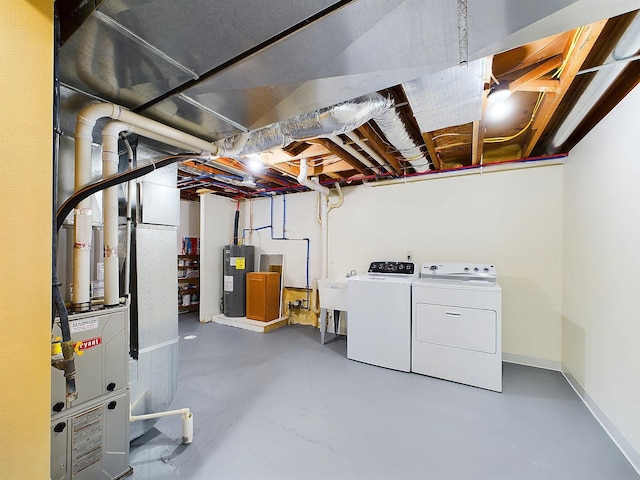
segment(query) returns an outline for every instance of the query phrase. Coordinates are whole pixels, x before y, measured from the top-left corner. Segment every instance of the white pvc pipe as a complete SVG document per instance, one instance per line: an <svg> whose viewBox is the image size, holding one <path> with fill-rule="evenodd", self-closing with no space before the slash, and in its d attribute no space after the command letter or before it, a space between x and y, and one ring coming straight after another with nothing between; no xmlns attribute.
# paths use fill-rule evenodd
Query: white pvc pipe
<svg viewBox="0 0 640 480"><path fill-rule="evenodd" d="M103 190L104 257L104 306L114 306L119 304L119 272L118 249L118 201L117 186ZM102 156L103 179L118 173L119 160L118 143L119 134L127 129L127 125L121 122L114 121L108 123L102 132L103 145Z"/></svg>
<svg viewBox="0 0 640 480"><path fill-rule="evenodd" d="M390 173L394 173L394 171L368 144L368 143L361 140L355 132L351 131L345 133L347 137L360 146L364 150L381 166Z"/></svg>
<svg viewBox="0 0 640 480"><path fill-rule="evenodd" d="M475 175L479 175L491 173L526 168L533 168L557 165L561 165L566 163L566 156L558 157L542 158L538 160L525 162L516 160L512 162L493 164L487 164L473 168L459 169L461 170L441 171L420 175L384 180L366 184L372 188L381 187L385 186L431 180L452 177Z"/></svg>
<svg viewBox="0 0 640 480"><path fill-rule="evenodd" d="M186 414L183 414L182 419L182 443L186 445L192 443L193 439L193 415L190 413Z"/></svg>
<svg viewBox="0 0 640 480"><path fill-rule="evenodd" d="M329 210L328 205L328 196L322 196L321 201L321 239L321 278L325 279L328 275L328 214Z"/></svg>
<svg viewBox="0 0 640 480"><path fill-rule="evenodd" d="M306 186L311 189L320 193L321 211L320 215L321 223L321 278L326 278L328 267L327 263L328 243L328 198L330 191L328 188L321 185L316 181L312 181L307 177L308 169L307 159L300 159L300 171L297 179L299 183Z"/></svg>
<svg viewBox="0 0 640 480"><path fill-rule="evenodd" d="M193 440L193 415L187 407L182 409L159 412L149 414L137 415L136 416L130 415L130 422L140 421L165 417L167 416L182 415L182 444L190 444Z"/></svg>
<svg viewBox="0 0 640 480"><path fill-rule="evenodd" d="M124 276L124 288L125 298L130 299L130 276L131 254L131 243L132 223L131 212L133 204L133 198L135 194L135 180L131 180L127 182L126 216L127 220L126 229L125 259ZM133 158L134 154L129 142L125 142L128 156L128 164L129 170L133 170Z"/></svg>
<svg viewBox="0 0 640 480"><path fill-rule="evenodd" d="M219 146L129 111L115 104L99 103L84 107L77 116L75 138L75 182L74 186L76 191L91 183L91 148L94 127L98 119L108 117L128 123L130 127L138 127L154 134L152 138L183 148L187 147L203 154L217 156L238 154L248 139L248 134L241 135L240 140L232 149L225 149ZM88 310L90 306L90 262L92 226L91 219L91 199L86 199L79 203L75 213L73 265L73 284L72 309L78 311ZM230 168L220 164L219 168L228 170ZM117 229L117 215L115 220Z"/></svg>
<svg viewBox="0 0 640 480"><path fill-rule="evenodd" d="M308 168L307 159L304 158L300 160L300 171L297 180L300 184L305 186L312 190L316 191L320 193L325 196L329 196L330 190L326 187L321 185L317 182L313 182L307 177L308 173Z"/></svg>
<svg viewBox="0 0 640 480"><path fill-rule="evenodd" d="M338 193L338 201L332 204L329 204L329 212L333 209L338 208L342 206L344 202L344 198L339 182L335 182L335 186Z"/></svg>
<svg viewBox="0 0 640 480"><path fill-rule="evenodd" d="M338 136L330 136L329 139L337 145L352 155L369 168L374 168L375 166L367 158L354 148L350 145L345 142Z"/></svg>

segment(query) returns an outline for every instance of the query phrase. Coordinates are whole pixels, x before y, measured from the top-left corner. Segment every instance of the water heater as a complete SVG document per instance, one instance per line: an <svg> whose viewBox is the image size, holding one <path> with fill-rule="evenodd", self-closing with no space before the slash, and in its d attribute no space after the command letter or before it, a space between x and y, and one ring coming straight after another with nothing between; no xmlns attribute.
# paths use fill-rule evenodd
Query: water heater
<svg viewBox="0 0 640 480"><path fill-rule="evenodd" d="M254 247L245 245L226 245L223 249L223 312L226 317L244 317L246 313L246 272L254 272Z"/></svg>

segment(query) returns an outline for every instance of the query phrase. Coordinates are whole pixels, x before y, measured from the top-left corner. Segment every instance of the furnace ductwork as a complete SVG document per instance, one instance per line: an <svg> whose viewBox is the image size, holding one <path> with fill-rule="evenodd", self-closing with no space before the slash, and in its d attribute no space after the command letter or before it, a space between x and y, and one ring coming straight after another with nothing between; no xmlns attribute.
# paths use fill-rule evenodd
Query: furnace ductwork
<svg viewBox="0 0 640 480"><path fill-rule="evenodd" d="M393 108L393 101L378 94L369 94L325 108L276 123L262 129L250 132L249 138L239 155L245 155L285 147L294 141L302 141L318 138L329 138L352 131L371 120L375 121L388 140L409 163L419 172L429 171L429 163L419 146L415 144L407 132L401 120ZM224 148L237 144L237 135L218 142Z"/></svg>

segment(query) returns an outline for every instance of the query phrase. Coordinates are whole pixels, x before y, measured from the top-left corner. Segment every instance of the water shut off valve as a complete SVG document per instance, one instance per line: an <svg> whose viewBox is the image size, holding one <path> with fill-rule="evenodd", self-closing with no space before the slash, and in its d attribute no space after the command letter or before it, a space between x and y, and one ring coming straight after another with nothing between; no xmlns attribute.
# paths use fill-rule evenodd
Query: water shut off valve
<svg viewBox="0 0 640 480"><path fill-rule="evenodd" d="M76 389L75 378L76 373L75 368L75 358L74 354L83 355L84 352L80 349L82 342L78 342L70 341L62 342L60 338L56 336L51 343L51 365L56 368L63 371L66 381L66 398L69 403L76 400L78 396Z"/></svg>

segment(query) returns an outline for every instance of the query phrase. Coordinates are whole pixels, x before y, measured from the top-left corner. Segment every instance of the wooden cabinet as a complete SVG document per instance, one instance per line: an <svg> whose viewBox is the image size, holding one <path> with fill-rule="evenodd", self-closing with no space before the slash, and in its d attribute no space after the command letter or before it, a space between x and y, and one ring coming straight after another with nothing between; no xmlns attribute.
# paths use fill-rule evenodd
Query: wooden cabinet
<svg viewBox="0 0 640 480"><path fill-rule="evenodd" d="M249 319L263 321L267 322L279 318L280 310L280 274L277 272L251 272L246 274L246 318Z"/></svg>
<svg viewBox="0 0 640 480"><path fill-rule="evenodd" d="M178 255L178 305L179 313L197 311L199 307L199 255L195 254L188 254L184 255Z"/></svg>

